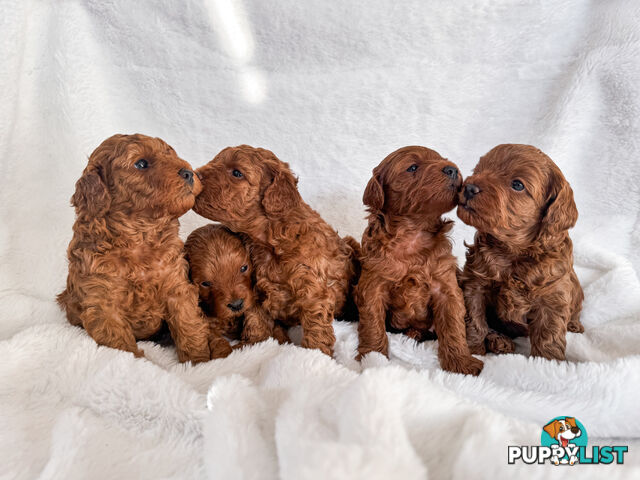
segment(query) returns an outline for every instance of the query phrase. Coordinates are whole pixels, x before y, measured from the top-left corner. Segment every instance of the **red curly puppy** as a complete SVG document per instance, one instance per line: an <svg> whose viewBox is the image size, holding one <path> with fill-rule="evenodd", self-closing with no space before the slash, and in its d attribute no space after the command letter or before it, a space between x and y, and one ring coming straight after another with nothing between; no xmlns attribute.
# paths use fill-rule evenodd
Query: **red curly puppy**
<svg viewBox="0 0 640 480"><path fill-rule="evenodd" d="M265 317L255 320L250 317L265 315L255 300L252 278L253 272L247 238L242 235L235 234L222 225L209 224L192 231L185 244L185 252L190 265L190 275L193 283L199 287L200 306L208 317L214 338L218 332L232 339L243 340L246 344L255 336L247 329L243 330L245 318L249 318L248 327L270 321ZM287 333L280 326L275 326L274 336L282 343L288 340Z"/></svg>
<svg viewBox="0 0 640 480"><path fill-rule="evenodd" d="M301 323L303 330L302 346L319 349L328 355L332 355L335 338L332 323L334 316L340 317L343 313L350 288L355 276L357 243L351 238L343 239L308 205L303 201L297 189L297 181L287 164L281 161L270 151L244 145L225 149L206 165L197 170L203 184L203 192L197 199L194 210L206 218L221 222L234 231L246 234L251 240L251 256L255 271L256 287L263 310L269 318L269 324L249 325L245 318L248 340L255 342L268 337L270 326L274 321L289 326Z"/></svg>
<svg viewBox="0 0 640 480"><path fill-rule="evenodd" d="M496 353L513 352L515 347L509 336L530 335L532 355L561 360L565 358L566 331L583 332L579 317L583 299L583 292L573 268L572 243L567 231L576 224L578 214L571 187L556 164L545 154L533 146L508 144L497 146L480 159L471 176L467 178L460 196L458 215L463 221L477 229L474 244L468 246L467 259L461 278L467 309L467 338L472 352L481 354L488 350Z"/></svg>
<svg viewBox="0 0 640 480"><path fill-rule="evenodd" d="M147 339L160 330L165 320L176 345L179 361L208 361L211 356L226 356L231 350L228 342L220 337L214 352L210 352L207 324L198 307L197 289L188 281L188 264L183 255L183 244L178 235L179 225L178 218L192 207L201 185L188 163L179 158L174 150L161 139L136 135L115 135L107 139L92 153L71 201L76 211L74 234L68 249L69 271L66 290L57 297L71 324L83 327L98 344L131 352L138 356L143 355L135 340Z"/></svg>
<svg viewBox="0 0 640 480"><path fill-rule="evenodd" d="M399 149L388 156L373 170L373 175L366 188L363 199L369 210L368 225L362 237L361 276L354 295L360 316L359 331L359 356L375 350L388 356L388 340L385 327L406 333L417 340L426 339L433 326L439 341L438 356L443 369L458 373L478 375L484 364L471 356L465 339L464 302L456 277L457 267L447 235L452 226L453 221L441 219L441 215L455 207L459 188L462 182L457 167L434 151L424 147L411 146Z"/></svg>

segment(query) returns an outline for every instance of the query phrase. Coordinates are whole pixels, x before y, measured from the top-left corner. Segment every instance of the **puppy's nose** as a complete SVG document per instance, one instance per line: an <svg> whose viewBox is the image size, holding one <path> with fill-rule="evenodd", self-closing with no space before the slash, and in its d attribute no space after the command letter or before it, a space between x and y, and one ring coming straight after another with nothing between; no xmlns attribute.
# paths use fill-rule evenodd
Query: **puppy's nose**
<svg viewBox="0 0 640 480"><path fill-rule="evenodd" d="M467 184L465 187L464 191L464 195L467 200L471 199L472 198L480 192L480 188L477 186L473 184Z"/></svg>
<svg viewBox="0 0 640 480"><path fill-rule="evenodd" d="M445 174L446 175L452 179L456 179L458 175L458 169L452 166L447 166L442 170Z"/></svg>
<svg viewBox="0 0 640 480"><path fill-rule="evenodd" d="M227 304L227 307L233 311L236 312L242 309L244 303L244 299L237 299L230 302L232 303Z"/></svg>
<svg viewBox="0 0 640 480"><path fill-rule="evenodd" d="M183 168L181 169L180 169L178 173L189 185L193 186L194 181L193 179L194 173L190 170Z"/></svg>
<svg viewBox="0 0 640 480"><path fill-rule="evenodd" d="M577 427L573 427L572 426L571 431L573 434L577 434L579 432L579 428Z"/></svg>

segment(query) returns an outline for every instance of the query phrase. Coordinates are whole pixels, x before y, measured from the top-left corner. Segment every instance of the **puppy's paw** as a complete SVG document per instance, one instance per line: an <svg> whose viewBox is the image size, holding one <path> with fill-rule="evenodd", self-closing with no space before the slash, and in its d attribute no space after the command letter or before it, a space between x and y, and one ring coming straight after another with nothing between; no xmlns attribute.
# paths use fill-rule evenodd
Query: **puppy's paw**
<svg viewBox="0 0 640 480"><path fill-rule="evenodd" d="M471 356L460 359L452 359L446 362L441 361L441 365L443 369L454 373L477 376L482 370L484 365L482 361Z"/></svg>
<svg viewBox="0 0 640 480"><path fill-rule="evenodd" d="M411 338L417 342L421 342L422 340L422 336L421 332L417 329L413 328L410 328L404 332L407 337Z"/></svg>
<svg viewBox="0 0 640 480"><path fill-rule="evenodd" d="M515 344L512 339L508 337L497 332L489 332L486 338L486 349L490 352L498 354L515 353Z"/></svg>
<svg viewBox="0 0 640 480"><path fill-rule="evenodd" d="M574 322L569 322L567 326L567 330L570 332L575 333L584 333L584 328L582 324L578 321Z"/></svg>
<svg viewBox="0 0 640 480"><path fill-rule="evenodd" d="M228 356L233 350L231 346L227 340L221 337L217 337L219 338L211 339L209 343L211 355L210 358L213 359L224 358Z"/></svg>
<svg viewBox="0 0 640 480"><path fill-rule="evenodd" d="M275 340L280 344L292 343L288 335L288 333L286 329L280 326L275 326L272 335Z"/></svg>

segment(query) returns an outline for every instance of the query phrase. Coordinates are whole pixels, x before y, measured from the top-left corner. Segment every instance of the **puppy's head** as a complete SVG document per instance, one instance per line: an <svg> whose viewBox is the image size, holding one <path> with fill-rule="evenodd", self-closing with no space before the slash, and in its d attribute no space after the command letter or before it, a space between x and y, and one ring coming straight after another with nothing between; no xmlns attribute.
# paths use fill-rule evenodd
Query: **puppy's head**
<svg viewBox="0 0 640 480"><path fill-rule="evenodd" d="M190 275L194 284L198 285L201 304L208 315L222 319L241 316L246 310L254 305L254 300L252 286L252 271L248 248L240 237L221 225L208 225L192 231L185 244L186 256L190 266Z"/></svg>
<svg viewBox="0 0 640 480"><path fill-rule="evenodd" d="M462 179L455 164L443 158L433 150L418 146L402 147L387 156L373 171L373 175L364 192L363 201L371 213L382 213L396 215L421 214L437 217L455 207L457 200L457 195Z"/></svg>
<svg viewBox="0 0 640 480"><path fill-rule="evenodd" d="M118 135L106 139L91 155L82 176L76 184L76 190L71 200L79 216L97 217L103 216L110 211L119 211L156 218L163 216L180 216L190 209L201 189L200 181L194 174L190 165L178 157L174 149L160 139L138 134L130 135Z"/></svg>
<svg viewBox="0 0 640 480"><path fill-rule="evenodd" d="M466 179L460 192L457 214L462 221L502 241L523 247L544 236L551 237L567 230L575 225L578 215L571 188L560 170L551 159L537 148L527 145L506 144L495 147L479 160L471 176Z"/></svg>
<svg viewBox="0 0 640 480"><path fill-rule="evenodd" d="M197 213L209 219L222 222L237 230L243 230L244 225L259 217L275 218L284 215L290 210L300 204L302 200L297 189L297 181L286 163L282 162L269 150L244 145L236 147L229 147L223 150L210 162L196 171L202 180L203 191L196 201L194 209Z"/></svg>

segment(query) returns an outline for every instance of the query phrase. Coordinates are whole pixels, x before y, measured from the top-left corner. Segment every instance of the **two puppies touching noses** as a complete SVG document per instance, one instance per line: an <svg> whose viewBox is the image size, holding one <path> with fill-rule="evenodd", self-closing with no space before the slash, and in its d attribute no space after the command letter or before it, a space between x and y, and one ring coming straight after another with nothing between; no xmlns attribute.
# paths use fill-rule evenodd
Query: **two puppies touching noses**
<svg viewBox="0 0 640 480"><path fill-rule="evenodd" d="M387 330L404 332L417 340L427 339L433 329L439 341L438 354L441 366L448 371L477 375L484 365L470 354L507 353L515 351L513 337L530 336L532 356L561 360L565 358L566 332L584 332L579 317L584 295L573 268L572 244L567 231L576 224L578 215L571 188L555 163L537 148L526 145L499 145L482 157L471 175L463 182L457 167L434 151L423 147L404 147L389 155L374 170L363 197L369 211L368 226L362 237L361 275L355 294L360 316L359 331L359 356L374 350L388 355ZM457 206L458 218L477 229L473 245L467 245L466 263L462 272L458 270L447 235L453 223L440 216Z"/></svg>
<svg viewBox="0 0 640 480"><path fill-rule="evenodd" d="M57 297L72 324L81 326L100 344L143 355L135 341L150 338L166 323L176 346L179 360L196 362L227 356L232 350L227 338L240 339L240 345L258 342L272 336L282 343L289 340L285 329L299 323L303 329L302 346L332 354L335 341L333 318L357 319L359 310L359 356L375 350L388 355L387 330L404 332L419 341L438 336L438 359L445 370L477 375L484 364L470 354L513 351L512 336L531 335L532 354L550 358L564 359L565 331L583 331L578 318L583 295L572 267L571 244L567 231L578 218L570 187L554 163L536 148L518 145L501 145L482 158L473 175L464 184L456 166L425 147L405 147L389 155L375 170L363 197L369 211L369 224L362 238L362 248L352 237L342 238L302 199L289 166L267 150L245 146L227 148L195 173L164 141L141 135L115 135L95 149L71 199L76 209L75 233L68 249L69 269L66 290ZM478 229L474 245L469 246L466 269L460 274L447 235L453 223L440 217L457 205L460 218ZM208 225L193 231L184 247L178 235L178 217L190 209L223 225Z"/></svg>

